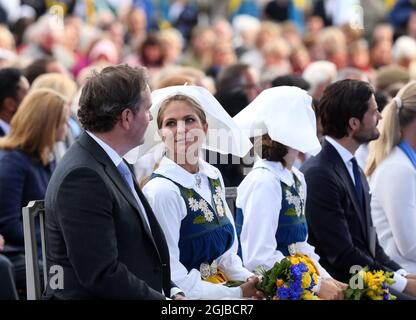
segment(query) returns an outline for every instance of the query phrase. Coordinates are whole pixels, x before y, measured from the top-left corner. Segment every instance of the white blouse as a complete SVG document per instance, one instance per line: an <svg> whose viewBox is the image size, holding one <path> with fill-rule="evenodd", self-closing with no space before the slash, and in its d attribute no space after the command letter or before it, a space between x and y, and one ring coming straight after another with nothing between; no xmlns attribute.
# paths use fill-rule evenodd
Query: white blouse
<svg viewBox="0 0 416 320"><path fill-rule="evenodd" d="M230 288L222 285L210 283L202 280L199 270L193 269L189 272L179 259L180 255L178 243L179 243L180 231L181 223L187 214L187 207L178 187L172 182L164 178L156 177L148 182L144 187L143 191L153 210L164 232L169 247L172 281L181 288L187 297L191 299L219 299L228 297L233 298L240 298L242 294L240 287ZM208 177L212 179L220 179L223 192L221 196L226 208L226 214L230 221L234 225L234 220L225 200L224 184L220 172L214 167L200 159L199 170L199 174L201 178L201 183L199 189L196 183L195 174L191 174L171 160L164 156L155 172L171 179L186 188L191 188L198 192L205 200L213 205L212 201L211 190L209 184ZM235 230L235 240L231 248L216 260L219 269L221 269L229 279L245 281L253 274L243 267L241 259L237 255L238 244Z"/></svg>
<svg viewBox="0 0 416 320"><path fill-rule="evenodd" d="M371 208L372 219L381 245L389 256L410 273L416 274L416 170L404 152L396 146L391 153L376 169L370 179L370 188L372 193Z"/></svg>
<svg viewBox="0 0 416 320"><path fill-rule="evenodd" d="M281 181L291 187L295 182L293 176L294 173L301 183L303 191L304 200L306 200L306 183L302 173L294 167L291 172L279 162L268 161L263 159L258 159L255 163L252 170L238 187L237 194L236 206L243 210L244 221L240 237L244 266L250 270L254 270L258 266L262 265L269 269L277 262L281 261L285 257L281 251L276 250L277 244L275 236L278 225L282 199ZM297 251L310 257L314 262L322 278L332 278L329 274L319 263L319 257L315 252L313 246L305 241L296 243Z"/></svg>

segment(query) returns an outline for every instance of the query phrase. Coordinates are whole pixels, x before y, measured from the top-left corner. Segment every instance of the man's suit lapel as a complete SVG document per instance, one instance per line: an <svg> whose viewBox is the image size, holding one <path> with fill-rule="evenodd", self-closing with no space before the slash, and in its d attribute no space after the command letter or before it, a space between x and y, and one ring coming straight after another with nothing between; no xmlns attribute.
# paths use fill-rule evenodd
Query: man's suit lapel
<svg viewBox="0 0 416 320"><path fill-rule="evenodd" d="M359 200L355 190L355 187L352 180L350 175L341 157L338 153L336 149L329 143L325 140L323 147L327 152L327 154L334 166L334 170L347 188L349 196L357 213L360 220L360 225L363 236L367 239L368 232L367 227L367 213L363 211L362 207L359 203ZM367 204L368 188L363 190L366 194L366 199L365 203Z"/></svg>
<svg viewBox="0 0 416 320"><path fill-rule="evenodd" d="M104 166L104 170L116 186L132 207L136 209L137 213L142 224L144 229L154 245L159 255L159 252L152 234L146 222L141 214L145 214L147 212L141 213L139 206L133 194L128 185L124 180L117 168L103 149L85 132L79 137L79 143L85 147L94 157L94 158Z"/></svg>

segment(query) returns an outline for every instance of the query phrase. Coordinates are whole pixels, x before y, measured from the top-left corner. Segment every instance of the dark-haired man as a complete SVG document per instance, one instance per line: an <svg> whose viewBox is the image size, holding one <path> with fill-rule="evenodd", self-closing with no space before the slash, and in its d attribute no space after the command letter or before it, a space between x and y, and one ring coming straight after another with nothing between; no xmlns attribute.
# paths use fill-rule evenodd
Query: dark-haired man
<svg viewBox="0 0 416 320"><path fill-rule="evenodd" d="M319 102L320 115L325 137L321 152L315 157L306 162L302 168L308 187L308 192L306 204L306 215L309 228L309 242L316 247L317 252L321 258L320 263L333 277L340 281L347 282L352 274L353 266L368 267L373 270L394 271L394 278L396 282L392 287L401 298L406 298L401 292L416 297L416 283L415 276L409 275L395 262L390 259L379 244L372 222L370 210L370 195L367 181L354 156L355 152L361 144L374 140L380 136L376 126L381 117L378 111L373 89L368 83L356 80L342 80L328 86Z"/></svg>
<svg viewBox="0 0 416 320"><path fill-rule="evenodd" d="M150 113L151 97L144 68L133 68L126 65L109 66L89 78L82 90L78 115L81 125L86 130L67 152L55 171L48 186L45 205L46 213L47 266L60 265L63 271L63 286L53 286L49 283L45 296L54 299L164 299L168 297L178 298L179 291L170 280L169 252L164 235L149 205L138 186L130 169L121 157L131 149L143 143L144 132L152 118Z"/></svg>
<svg viewBox="0 0 416 320"><path fill-rule="evenodd" d="M19 69L13 68L5 68L0 70L0 137L5 135L9 133L10 127L10 123L13 116L17 110L21 102L28 92L29 86L28 80L24 77Z"/></svg>

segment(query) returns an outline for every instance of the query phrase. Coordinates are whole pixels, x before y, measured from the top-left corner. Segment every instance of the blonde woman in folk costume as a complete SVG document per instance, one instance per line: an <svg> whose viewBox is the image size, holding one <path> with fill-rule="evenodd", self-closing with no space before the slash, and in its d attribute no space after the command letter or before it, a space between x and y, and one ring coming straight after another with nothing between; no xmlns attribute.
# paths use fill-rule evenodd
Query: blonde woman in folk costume
<svg viewBox="0 0 416 320"><path fill-rule="evenodd" d="M292 165L300 152L309 153L314 155L319 152L320 146L316 133L316 121L312 106L312 98L303 90L296 87L283 86L265 90L249 105L234 117L235 122L250 136L254 138L254 149L258 157L251 171L238 187L236 205L236 223L241 245L241 254L245 267L252 270L261 265L270 268L286 256L300 254L309 257L313 262L319 274L316 285L318 297L325 299L343 299L342 291L346 286L332 278L319 264L319 257L314 251L314 247L307 243L308 232L304 209L307 192L306 183L302 173Z"/></svg>
<svg viewBox="0 0 416 320"><path fill-rule="evenodd" d="M232 215L225 201L225 187L219 170L203 160L200 156L201 147L223 153L231 153L241 157L250 150L251 144L248 138L242 133L219 103L206 89L196 86L174 86L154 91L152 95L153 104L151 111L157 123L152 123L147 132L146 144L138 150L141 156L151 149L156 150L159 142L165 150L165 154L143 190L165 234L169 247L172 278L190 299L252 298L261 298L262 294L256 291L255 285L258 281L257 277L242 266L242 262L237 253L238 244ZM229 280L244 281L242 285L233 288L222 285Z"/></svg>

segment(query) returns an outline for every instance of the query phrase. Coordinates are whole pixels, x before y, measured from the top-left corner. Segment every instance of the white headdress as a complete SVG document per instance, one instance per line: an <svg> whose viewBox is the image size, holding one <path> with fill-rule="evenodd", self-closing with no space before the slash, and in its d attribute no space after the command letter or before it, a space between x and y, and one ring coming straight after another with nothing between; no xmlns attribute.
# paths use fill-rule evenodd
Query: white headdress
<svg viewBox="0 0 416 320"><path fill-rule="evenodd" d="M237 125L211 93L203 87L186 85L187 86L173 86L156 90L152 92L152 106L150 110L154 120L150 123L145 135L144 144L135 148L123 157L130 163L134 163L141 157L146 154L153 152L160 154L160 149L165 147L159 135L156 120L162 102L171 97L177 95L184 95L190 97L200 105L205 114L208 125L208 130L206 138L202 148L218 152L224 154L232 154L241 157L245 156L251 149L252 145L249 139Z"/></svg>
<svg viewBox="0 0 416 320"><path fill-rule="evenodd" d="M268 133L271 139L299 151L315 155L320 151L321 147L316 134L316 120L314 112L312 108L312 98L307 92L297 87L282 86L268 89L262 92L244 109L233 118L236 122L245 132L250 137L260 136Z"/></svg>

